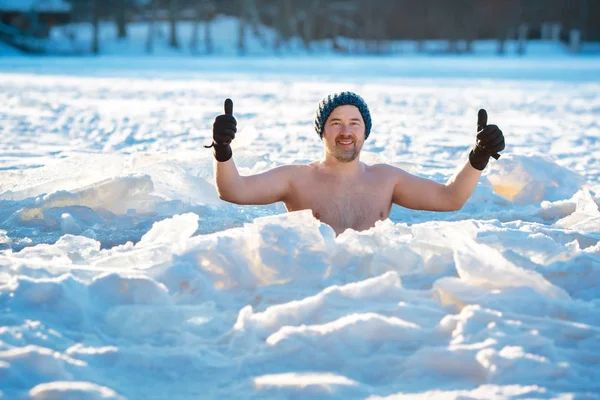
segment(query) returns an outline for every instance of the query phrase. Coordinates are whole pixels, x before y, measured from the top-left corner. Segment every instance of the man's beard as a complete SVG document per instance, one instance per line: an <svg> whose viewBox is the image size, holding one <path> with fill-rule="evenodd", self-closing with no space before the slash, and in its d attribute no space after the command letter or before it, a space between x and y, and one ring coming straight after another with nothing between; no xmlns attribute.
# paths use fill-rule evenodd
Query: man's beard
<svg viewBox="0 0 600 400"><path fill-rule="evenodd" d="M339 161L345 163L354 161L358 156L360 152L360 148L357 148L355 141L351 149L343 149L336 143L335 147L329 152Z"/></svg>

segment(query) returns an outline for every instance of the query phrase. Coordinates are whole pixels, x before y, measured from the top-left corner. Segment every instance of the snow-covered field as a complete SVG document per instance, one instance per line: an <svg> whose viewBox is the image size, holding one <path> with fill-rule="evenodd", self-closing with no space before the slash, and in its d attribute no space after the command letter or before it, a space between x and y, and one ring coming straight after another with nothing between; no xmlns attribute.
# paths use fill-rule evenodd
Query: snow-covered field
<svg viewBox="0 0 600 400"><path fill-rule="evenodd" d="M600 398L600 58L399 57L329 57L321 58L126 58L32 59L21 57L0 59L0 398L66 399L317 398L479 398ZM212 183L212 152L201 146L210 143L212 123L227 96L232 98L239 129L233 155L242 172L251 173L286 163L303 163L321 157L322 146L311 125L315 107L324 94L340 90L355 90L369 102L375 125L361 157L366 163L387 162L431 179L445 181L464 160L474 141L477 110L482 107L505 134L507 147L499 161L492 160L473 196L461 211L450 213L419 212L393 207L390 219L363 233L348 231L337 237L308 212L286 214L282 204L244 208L219 201Z"/></svg>

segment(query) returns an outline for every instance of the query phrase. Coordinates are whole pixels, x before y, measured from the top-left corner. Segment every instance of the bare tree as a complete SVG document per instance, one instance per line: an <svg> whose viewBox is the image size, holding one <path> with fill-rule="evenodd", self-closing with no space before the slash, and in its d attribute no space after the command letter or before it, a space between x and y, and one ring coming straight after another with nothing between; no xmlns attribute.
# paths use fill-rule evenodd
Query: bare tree
<svg viewBox="0 0 600 400"><path fill-rule="evenodd" d="M455 0L452 2L447 2L444 9L440 10L443 14L439 15L444 24L445 39L448 39L448 46L447 51L450 53L472 52L472 42L477 38L478 30L482 23L476 11L482 7L477 7L478 0ZM464 48L459 45L464 43Z"/></svg>
<svg viewBox="0 0 600 400"><path fill-rule="evenodd" d="M521 6L518 0L505 0L496 7L488 12L484 18L488 23L492 30L491 35L498 40L497 55L503 55L506 53L506 45L507 41L517 37L517 31L521 16L520 6Z"/></svg>
<svg viewBox="0 0 600 400"><path fill-rule="evenodd" d="M582 37L582 41L586 39L585 34L586 36L587 24L587 17L589 14L589 5L588 0L581 0L580 2L579 15L579 27Z"/></svg>
<svg viewBox="0 0 600 400"><path fill-rule="evenodd" d="M91 46L93 54L99 54L99 4L100 0L91 0L91 11L92 31L93 29L92 38L92 46Z"/></svg>
<svg viewBox="0 0 600 400"><path fill-rule="evenodd" d="M240 11L238 37L238 50L242 55L246 50L246 35L249 27L252 33L260 42L263 47L267 47L267 43L260 30L261 22L257 0L239 0ZM275 9L274 7L266 7L269 13L273 13Z"/></svg>
<svg viewBox="0 0 600 400"><path fill-rule="evenodd" d="M178 7L178 0L169 0L169 19L170 27L169 46L175 48L179 48L179 44L177 34Z"/></svg>
<svg viewBox="0 0 600 400"><path fill-rule="evenodd" d="M448 40L448 45L445 51L451 53L456 52L458 48L457 43L457 38L455 14L459 11L454 6L454 2L450 2L447 0L427 0L429 4L426 23L428 23L430 30L432 39L444 39Z"/></svg>
<svg viewBox="0 0 600 400"><path fill-rule="evenodd" d="M463 51L470 54L473 50L472 46L474 41L477 39L480 27L485 23L491 23L487 21L482 21L482 19L478 12L483 7L478 7L477 4L479 0L461 0L454 6L462 10L457 15L455 23L456 25L456 30L458 31L460 40L464 40L465 44Z"/></svg>
<svg viewBox="0 0 600 400"><path fill-rule="evenodd" d="M200 22L204 22L204 33L205 49L206 53L212 53L213 49L211 26L211 22L214 17L216 9L215 5L212 0L201 0L196 5L196 19L194 24L190 46L192 52L198 52L198 44L199 28Z"/></svg>
<svg viewBox="0 0 600 400"><path fill-rule="evenodd" d="M212 20L214 18L210 18L205 21L204 26L204 36L206 53L210 54L211 53L213 52L213 43L211 30Z"/></svg>
<svg viewBox="0 0 600 400"><path fill-rule="evenodd" d="M347 45L340 44L340 37L351 37L349 36L364 38L365 30L361 31L360 27L356 24L355 20L370 20L368 16L364 18L363 17L357 18L357 13L361 11L360 6L360 0L356 0L340 1L339 0L328 3L326 11L324 14L326 28L323 33L324 37L332 39L332 45L334 50L340 52L347 52L350 50ZM359 51L357 46L353 51Z"/></svg>
<svg viewBox="0 0 600 400"><path fill-rule="evenodd" d="M524 55L526 51L527 40L528 38L529 32L529 28L528 24L524 23L523 23L519 25L518 30L518 46L517 53L520 55Z"/></svg>
<svg viewBox="0 0 600 400"><path fill-rule="evenodd" d="M527 23L523 23L526 18L527 9L526 5L522 5L522 6L518 8L518 13L516 35L518 43L517 53L520 55L524 55L526 50L526 45L528 37L529 31L529 27Z"/></svg>
<svg viewBox="0 0 600 400"><path fill-rule="evenodd" d="M427 31L427 24L424 22L428 20L429 9L430 9L428 1L423 0L419 3L423 9L419 10L422 11L422 16L423 20L417 23L417 32L418 37L417 46L417 52L421 53L426 51L426 41L428 32Z"/></svg>
<svg viewBox="0 0 600 400"><path fill-rule="evenodd" d="M278 10L276 19L277 23L276 27L277 33L277 37L275 43L275 49L277 50L281 49L282 45L288 41L292 37L295 32L295 28L297 24L294 15L293 16L292 0L280 0L278 3Z"/></svg>
<svg viewBox="0 0 600 400"><path fill-rule="evenodd" d="M315 30L317 14L319 7L319 0L312 0L308 6L306 11L301 15L303 16L302 23L303 23L302 30L302 39L305 47L309 52L311 49L311 44L314 39L315 35Z"/></svg>
<svg viewBox="0 0 600 400"><path fill-rule="evenodd" d="M462 10L460 10L452 3L449 8L446 9L446 12L448 12L447 25L445 26L448 42L447 53L458 53L459 50L458 45L459 40L458 21L460 17Z"/></svg>
<svg viewBox="0 0 600 400"><path fill-rule="evenodd" d="M197 2L195 9L195 20L193 26L191 38L190 43L190 49L192 53L198 53L198 38L199 26L203 16L203 2Z"/></svg>
<svg viewBox="0 0 600 400"><path fill-rule="evenodd" d="M146 49L147 53L152 53L154 46L154 41L156 34L156 22L158 10L158 0L150 0L149 5L148 3L149 8L148 13L148 34L146 44Z"/></svg>
<svg viewBox="0 0 600 400"><path fill-rule="evenodd" d="M115 21L117 26L118 38L123 38L127 37L126 20L127 0L116 0L116 5L115 9L116 15Z"/></svg>
<svg viewBox="0 0 600 400"><path fill-rule="evenodd" d="M246 30L248 15L247 9L249 5L247 0L239 0L240 10L239 20L238 37L238 52L243 55L246 51Z"/></svg>
<svg viewBox="0 0 600 400"><path fill-rule="evenodd" d="M378 16L376 15L375 4L373 1L363 0L361 3L364 15L365 26L364 27L363 36L367 41L367 47L366 49L368 53L378 53L378 46L379 28L381 25L378 20Z"/></svg>

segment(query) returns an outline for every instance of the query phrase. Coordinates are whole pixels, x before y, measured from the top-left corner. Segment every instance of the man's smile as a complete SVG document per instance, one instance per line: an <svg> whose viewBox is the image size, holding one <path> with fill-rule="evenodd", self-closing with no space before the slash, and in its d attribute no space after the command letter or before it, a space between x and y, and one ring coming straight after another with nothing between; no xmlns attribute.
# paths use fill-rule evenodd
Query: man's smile
<svg viewBox="0 0 600 400"><path fill-rule="evenodd" d="M342 140L338 140L337 143L342 146L345 147L347 147L353 144L354 142L353 140L349 139L346 139Z"/></svg>

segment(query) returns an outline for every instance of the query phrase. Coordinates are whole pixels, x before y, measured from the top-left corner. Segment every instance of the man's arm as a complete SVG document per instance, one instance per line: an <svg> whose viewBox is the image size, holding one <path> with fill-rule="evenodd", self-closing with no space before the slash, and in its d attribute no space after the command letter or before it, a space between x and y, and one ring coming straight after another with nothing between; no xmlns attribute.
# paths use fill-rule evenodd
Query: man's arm
<svg viewBox="0 0 600 400"><path fill-rule="evenodd" d="M232 158L225 162L214 161L216 187L220 199L236 204L247 205L258 205L269 204L285 200L289 192L291 179L290 178L295 166L283 166L272 169L260 174L248 176L241 176Z"/></svg>
<svg viewBox="0 0 600 400"><path fill-rule="evenodd" d="M288 194L291 180L291 174L294 170L294 166L285 166L276 168L260 174L244 177L240 175L232 157L231 141L234 140L237 129L237 122L233 115L233 103L231 99L226 99L224 103L225 114L217 116L213 125L213 143L208 148L212 147L215 156L214 167L216 188L220 199L233 203L248 205L258 205L274 203L280 201L284 201Z"/></svg>
<svg viewBox="0 0 600 400"><path fill-rule="evenodd" d="M468 160L458 172L454 175L444 184L412 175L400 169L394 168L394 173L396 180L393 192L392 202L406 208L419 210L436 211L455 211L460 209L469 198L480 178L482 172L472 167Z"/></svg>
<svg viewBox="0 0 600 400"><path fill-rule="evenodd" d="M478 114L476 143L470 152L469 159L456 174L451 177L444 185L433 181L411 175L396 168L394 174L396 178L392 199L393 203L400 205L407 208L432 211L455 211L460 209L470 197L480 178L483 170L487 165L490 157L499 158L499 152L505 149L504 135L496 125L487 125L487 112L482 108Z"/></svg>

